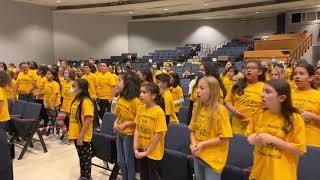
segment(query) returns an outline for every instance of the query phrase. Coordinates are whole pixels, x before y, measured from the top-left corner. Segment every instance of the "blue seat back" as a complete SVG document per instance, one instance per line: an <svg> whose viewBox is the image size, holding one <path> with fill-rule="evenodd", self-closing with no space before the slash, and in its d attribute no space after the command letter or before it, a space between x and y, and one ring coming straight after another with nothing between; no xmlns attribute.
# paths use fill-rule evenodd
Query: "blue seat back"
<svg viewBox="0 0 320 180"><path fill-rule="evenodd" d="M42 106L42 105L38 103L29 102L25 105L27 106L24 110L22 117L25 119L33 119L38 120L39 118L40 113Z"/></svg>
<svg viewBox="0 0 320 180"><path fill-rule="evenodd" d="M319 171L320 163L320 148L318 147L314 147L308 146L307 149L307 153L300 157L300 159L298 167L298 180L319 180L320 178L320 169Z"/></svg>
<svg viewBox="0 0 320 180"><path fill-rule="evenodd" d="M13 115L20 115L22 116L26 107L27 103L27 101L17 100L19 101L16 101L14 102L12 107L11 110L10 114Z"/></svg>
<svg viewBox="0 0 320 180"><path fill-rule="evenodd" d="M113 130L113 125L116 119L116 117L113 113L109 112L105 112L104 116L103 116L101 128L100 132L105 134L112 135L116 135L116 134Z"/></svg>
<svg viewBox="0 0 320 180"><path fill-rule="evenodd" d="M190 154L190 131L187 125L183 124L171 124L168 126L168 130L166 134L165 141L165 147L168 149L173 150L187 154Z"/></svg>
<svg viewBox="0 0 320 180"><path fill-rule="evenodd" d="M182 106L179 111L178 118L180 123L185 124L187 123L188 114L189 108L184 106Z"/></svg>

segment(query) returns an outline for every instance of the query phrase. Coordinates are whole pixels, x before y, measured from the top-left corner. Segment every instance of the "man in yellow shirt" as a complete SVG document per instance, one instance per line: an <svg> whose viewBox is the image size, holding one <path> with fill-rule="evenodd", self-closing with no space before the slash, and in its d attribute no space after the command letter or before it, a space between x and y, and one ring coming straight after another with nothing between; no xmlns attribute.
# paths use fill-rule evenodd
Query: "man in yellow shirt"
<svg viewBox="0 0 320 180"><path fill-rule="evenodd" d="M20 101L21 100L23 100L31 102L34 101L34 98L32 93L35 87L37 78L36 73L35 73L30 70L27 62L22 62L20 65L21 72L19 74L17 78L17 87Z"/></svg>

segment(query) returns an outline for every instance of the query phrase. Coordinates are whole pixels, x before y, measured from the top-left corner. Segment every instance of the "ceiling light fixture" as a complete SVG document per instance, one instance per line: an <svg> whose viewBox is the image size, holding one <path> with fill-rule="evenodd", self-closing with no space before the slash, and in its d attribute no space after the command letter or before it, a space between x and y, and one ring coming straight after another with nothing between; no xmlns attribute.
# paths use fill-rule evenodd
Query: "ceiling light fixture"
<svg viewBox="0 0 320 180"><path fill-rule="evenodd" d="M170 9L163 9L164 11L168 11Z"/></svg>
<svg viewBox="0 0 320 180"><path fill-rule="evenodd" d="M258 12L254 12L257 14L261 13L257 11Z"/></svg>
<svg viewBox="0 0 320 180"><path fill-rule="evenodd" d="M135 13L131 11L129 13L131 14Z"/></svg>
<svg viewBox="0 0 320 180"><path fill-rule="evenodd" d="M61 3L61 1L57 1L57 3Z"/></svg>
<svg viewBox="0 0 320 180"><path fill-rule="evenodd" d="M210 4L203 4L204 6L208 6Z"/></svg>

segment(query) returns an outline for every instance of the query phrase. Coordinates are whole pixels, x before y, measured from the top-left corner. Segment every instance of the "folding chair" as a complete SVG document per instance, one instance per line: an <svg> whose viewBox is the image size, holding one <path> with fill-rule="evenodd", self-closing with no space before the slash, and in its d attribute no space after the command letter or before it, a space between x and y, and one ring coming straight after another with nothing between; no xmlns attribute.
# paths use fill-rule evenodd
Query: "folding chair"
<svg viewBox="0 0 320 180"><path fill-rule="evenodd" d="M188 114L189 108L184 106L182 106L179 111L178 118L180 123L185 124L187 123Z"/></svg>
<svg viewBox="0 0 320 180"><path fill-rule="evenodd" d="M298 180L318 180L320 176L320 170L319 172L320 162L320 148L318 147L307 146L307 153L300 157L300 159L298 167Z"/></svg>

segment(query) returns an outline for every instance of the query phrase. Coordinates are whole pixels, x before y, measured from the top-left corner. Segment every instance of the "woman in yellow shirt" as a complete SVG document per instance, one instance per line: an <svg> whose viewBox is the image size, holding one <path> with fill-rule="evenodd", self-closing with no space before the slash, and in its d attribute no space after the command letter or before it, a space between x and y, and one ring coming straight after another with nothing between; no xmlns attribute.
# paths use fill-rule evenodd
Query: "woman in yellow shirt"
<svg viewBox="0 0 320 180"><path fill-rule="evenodd" d="M261 98L261 94L263 90L263 82L258 81L262 75L263 77L262 67L259 61L249 60L246 64L244 68L244 74L245 78L238 81L232 88L228 93L225 99L225 103L227 108L232 112L232 125L233 133L244 134L251 117L257 110L261 108L262 99Z"/></svg>
<svg viewBox="0 0 320 180"><path fill-rule="evenodd" d="M298 108L301 113L301 115L305 122L306 134L306 139L307 145L315 146L320 148L320 138L319 140L320 132L320 92L316 88L313 83L314 70L313 66L306 62L301 62L294 68L294 72L293 78L296 84L296 88L292 90L292 99L294 107Z"/></svg>
<svg viewBox="0 0 320 180"><path fill-rule="evenodd" d="M140 179L143 180L159 179L160 178L158 170L159 168L159 161L162 160L164 154L165 136L167 129L165 114L163 110L164 101L162 96L160 94L160 90L158 86L154 83L148 83L143 85L141 89L140 99L144 104L138 112L135 119L136 126L134 136L134 149L135 157L140 160L140 164L141 168L140 173Z"/></svg>
<svg viewBox="0 0 320 180"><path fill-rule="evenodd" d="M0 128L6 131L7 123L10 119L9 111L8 106L8 102L6 93L5 88L9 85L10 81L10 78L7 72L3 71L0 70Z"/></svg>
<svg viewBox="0 0 320 180"><path fill-rule="evenodd" d="M166 120L167 124L172 123L179 123L179 121L176 115L175 110L173 97L171 93L169 88L170 82L170 77L168 74L164 73L163 73L156 76L156 81L161 91L162 95L164 99L165 104L165 108Z"/></svg>
<svg viewBox="0 0 320 180"><path fill-rule="evenodd" d="M115 132L118 132L117 139L117 161L120 168L123 180L130 180L135 179L135 164L133 146L133 137L135 129L135 124L134 120L137 114L139 106L142 104L139 99L141 87L139 78L137 74L132 71L127 71L120 79L118 84L120 92L119 98L115 107L114 113L117 117L113 128Z"/></svg>
<svg viewBox="0 0 320 180"><path fill-rule="evenodd" d="M65 84L61 85L61 96L63 97L62 104L60 108L60 110L56 119L56 122L62 133L60 140L63 140L65 135L68 133L68 128L67 130L66 124L70 124L67 122L65 122L67 116L69 116L70 112L71 103L72 103L75 97L73 93L72 94L71 89L75 79L76 79L76 73L73 69L69 69L64 72L64 83Z"/></svg>
<svg viewBox="0 0 320 180"><path fill-rule="evenodd" d="M174 107L177 118L181 107L182 107L182 104L184 101L183 91L180 85L180 79L178 74L176 73L171 73L170 76L170 89L173 99Z"/></svg>
<svg viewBox="0 0 320 180"><path fill-rule="evenodd" d="M19 100L23 100L32 102L34 99L33 94L32 94L35 87L37 78L35 73L31 70L29 70L29 66L27 62L22 62L21 64L20 62L20 67L21 71L18 75L17 80L17 87L19 96Z"/></svg>
<svg viewBox="0 0 320 180"><path fill-rule="evenodd" d="M53 134L54 129L53 128L54 124L55 126L55 122L57 115L57 113L59 106L61 102L60 85L59 84L58 73L56 69L52 68L48 70L46 76L47 80L45 84L44 91L44 106L47 111L49 121L51 122L51 126L53 126L49 128L47 132L47 135Z"/></svg>
<svg viewBox="0 0 320 180"><path fill-rule="evenodd" d="M221 180L221 174L227 160L229 144L229 141L232 136L232 131L229 119L229 112L219 100L220 91L219 82L214 77L206 76L199 80L197 87L197 92L198 102L193 112L191 121L189 128L191 131L190 135L191 143L190 147L191 151L194 156L194 167L196 179L203 180Z"/></svg>
<svg viewBox="0 0 320 180"><path fill-rule="evenodd" d="M282 180L286 179L295 180L297 179L297 169L299 158L299 156L306 152L305 128L303 120L297 109L292 106L290 87L286 81L282 80L272 80L264 84L262 96L263 103L262 104L263 109L259 110L253 117L248 126L246 133L249 143L255 145L253 166L251 171L250 180Z"/></svg>
<svg viewBox="0 0 320 180"><path fill-rule="evenodd" d="M70 140L73 140L78 153L77 152L80 162L80 169L81 175L79 179L91 179L92 153L92 147L91 142L92 140L93 128L94 106L89 94L88 89L89 89L89 85L87 81L83 79L76 79L73 84L71 89L76 99L71 103L70 115L69 134L68 136Z"/></svg>

